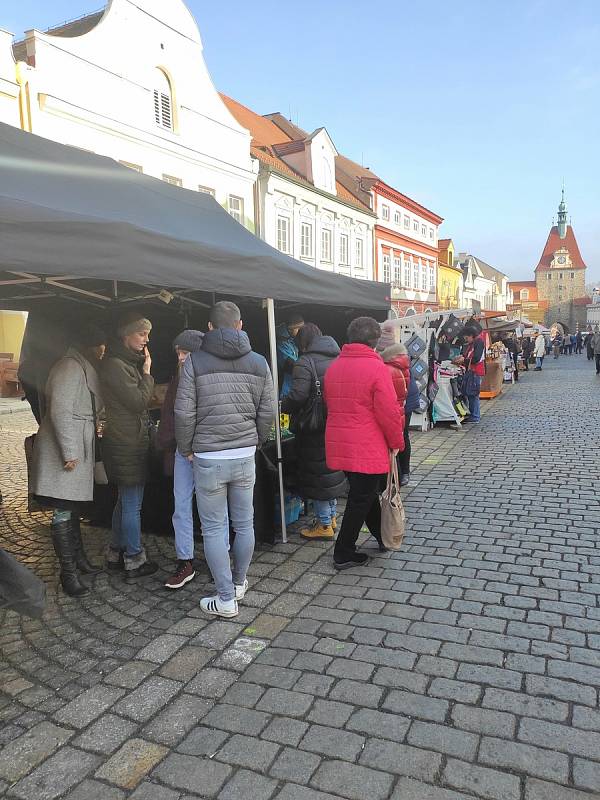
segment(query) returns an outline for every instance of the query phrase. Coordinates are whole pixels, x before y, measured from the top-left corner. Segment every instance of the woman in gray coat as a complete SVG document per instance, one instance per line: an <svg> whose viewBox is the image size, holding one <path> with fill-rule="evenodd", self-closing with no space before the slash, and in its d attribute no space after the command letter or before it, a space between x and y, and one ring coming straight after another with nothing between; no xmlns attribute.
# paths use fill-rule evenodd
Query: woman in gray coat
<svg viewBox="0 0 600 800"><path fill-rule="evenodd" d="M93 500L95 455L96 413L102 406L97 366L104 353L106 342L105 333L90 325L81 334L77 343L53 367L49 375L45 392L46 411L35 439L32 467L32 491L43 506L54 509L51 526L52 542L61 567L60 579L64 590L69 595L78 597L90 591L79 579L79 573L92 574L100 571L90 564L83 549L80 527L80 513L83 505Z"/></svg>

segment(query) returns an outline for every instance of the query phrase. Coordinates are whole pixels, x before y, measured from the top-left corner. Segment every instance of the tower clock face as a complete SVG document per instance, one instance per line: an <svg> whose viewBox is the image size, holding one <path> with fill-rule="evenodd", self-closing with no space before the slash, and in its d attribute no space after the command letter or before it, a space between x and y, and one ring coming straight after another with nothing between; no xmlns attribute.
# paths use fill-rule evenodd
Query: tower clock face
<svg viewBox="0 0 600 800"><path fill-rule="evenodd" d="M566 263L566 257L564 256L559 256L557 260L559 264L563 265L564 264Z"/></svg>

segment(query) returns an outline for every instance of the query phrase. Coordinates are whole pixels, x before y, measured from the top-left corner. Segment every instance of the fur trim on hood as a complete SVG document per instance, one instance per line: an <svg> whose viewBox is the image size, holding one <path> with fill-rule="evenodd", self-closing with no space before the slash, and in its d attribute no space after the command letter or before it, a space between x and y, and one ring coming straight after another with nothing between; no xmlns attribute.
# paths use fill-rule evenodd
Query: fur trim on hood
<svg viewBox="0 0 600 800"><path fill-rule="evenodd" d="M403 355L408 355L407 349L405 345L401 343L397 343L390 346L385 349L381 354L384 362L388 362L398 356Z"/></svg>

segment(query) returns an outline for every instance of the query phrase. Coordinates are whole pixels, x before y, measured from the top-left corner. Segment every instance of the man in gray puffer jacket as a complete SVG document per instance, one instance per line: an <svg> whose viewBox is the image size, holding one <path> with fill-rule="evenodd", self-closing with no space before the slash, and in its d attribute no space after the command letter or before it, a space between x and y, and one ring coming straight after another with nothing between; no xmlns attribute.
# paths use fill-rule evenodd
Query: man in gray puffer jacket
<svg viewBox="0 0 600 800"><path fill-rule="evenodd" d="M209 331L204 337L201 349L188 357L182 369L175 403L175 433L179 452L193 461L196 498L202 527L205 556L215 582L218 595L201 599L201 609L212 616L233 617L238 614L238 601L244 597L248 587L246 575L254 550L253 499L256 448L267 440L274 418L273 383L269 367L264 357L252 351L248 337L243 331L240 309L232 302L218 302L210 312ZM233 572L228 551L229 519L236 534L232 549Z"/></svg>

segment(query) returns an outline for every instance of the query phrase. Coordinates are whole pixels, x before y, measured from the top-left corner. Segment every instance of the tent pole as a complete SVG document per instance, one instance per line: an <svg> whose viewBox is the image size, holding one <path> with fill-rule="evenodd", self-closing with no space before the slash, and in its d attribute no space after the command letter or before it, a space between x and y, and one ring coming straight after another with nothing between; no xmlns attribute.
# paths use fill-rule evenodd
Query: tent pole
<svg viewBox="0 0 600 800"><path fill-rule="evenodd" d="M287 544L287 530L285 516L285 496L283 480L283 467L278 392L279 381L278 377L277 354L276 331L274 301L272 298L267 298L266 302L268 321L269 339L272 375L274 386L275 421L276 435L277 469L278 471L280 502L282 537L282 541Z"/></svg>

